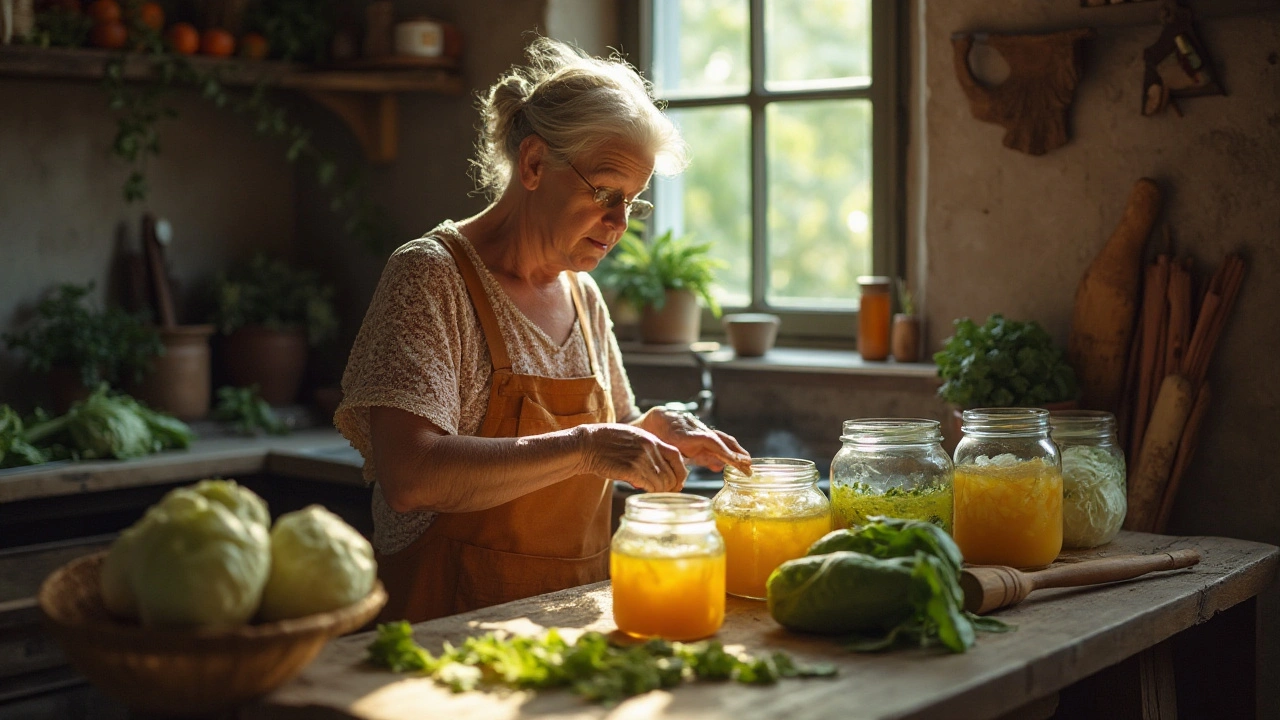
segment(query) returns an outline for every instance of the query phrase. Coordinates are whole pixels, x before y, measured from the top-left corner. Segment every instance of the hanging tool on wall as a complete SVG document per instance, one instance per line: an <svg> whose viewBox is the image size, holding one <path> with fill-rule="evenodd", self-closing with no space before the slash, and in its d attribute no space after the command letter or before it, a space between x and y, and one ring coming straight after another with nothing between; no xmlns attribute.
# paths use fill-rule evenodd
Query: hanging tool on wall
<svg viewBox="0 0 1280 720"><path fill-rule="evenodd" d="M1175 100L1179 98L1226 93L1218 79L1211 60L1195 30L1192 10L1181 6L1174 0L1167 0L1159 13L1164 27L1158 40L1144 51L1145 68L1142 98L1142 114L1148 116L1159 113L1168 105L1179 115L1183 114Z"/></svg>
<svg viewBox="0 0 1280 720"><path fill-rule="evenodd" d="M1009 35L956 33L952 38L955 67L960 84L969 100L971 112L976 119L1002 125L1007 131L1002 141L1005 146L1033 155L1040 155L1066 144L1069 138L1066 116L1082 71L1081 43L1096 34L1091 27L1045 35ZM1000 54L1009 65L1010 73L1005 81L993 87L982 84L974 76L969 65L969 55L975 41L985 43Z"/></svg>

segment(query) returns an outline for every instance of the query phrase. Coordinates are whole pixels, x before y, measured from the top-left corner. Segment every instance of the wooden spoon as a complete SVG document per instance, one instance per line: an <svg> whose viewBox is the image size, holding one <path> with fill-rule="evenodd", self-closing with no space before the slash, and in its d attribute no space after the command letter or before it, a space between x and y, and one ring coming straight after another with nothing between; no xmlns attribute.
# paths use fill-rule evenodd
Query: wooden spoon
<svg viewBox="0 0 1280 720"><path fill-rule="evenodd" d="M976 614L983 614L1019 603L1035 590L1047 588L1085 586L1130 579L1155 571L1182 569L1200 563L1201 555L1196 549L1184 549L1147 555L1137 554L1121 555L1076 563L1053 566L1043 570L1028 572L1005 566L970 566L963 569L960 580L964 595L965 609Z"/></svg>

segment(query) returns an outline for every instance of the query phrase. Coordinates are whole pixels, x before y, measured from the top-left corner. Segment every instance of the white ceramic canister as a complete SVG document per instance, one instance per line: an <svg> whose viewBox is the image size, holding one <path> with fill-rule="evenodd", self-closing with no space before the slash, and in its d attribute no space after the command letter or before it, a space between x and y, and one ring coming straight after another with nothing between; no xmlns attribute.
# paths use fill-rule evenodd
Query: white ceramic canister
<svg viewBox="0 0 1280 720"><path fill-rule="evenodd" d="M396 24L394 31L394 46L396 54L420 57L441 57L444 51L444 29L441 23L425 18L413 18Z"/></svg>

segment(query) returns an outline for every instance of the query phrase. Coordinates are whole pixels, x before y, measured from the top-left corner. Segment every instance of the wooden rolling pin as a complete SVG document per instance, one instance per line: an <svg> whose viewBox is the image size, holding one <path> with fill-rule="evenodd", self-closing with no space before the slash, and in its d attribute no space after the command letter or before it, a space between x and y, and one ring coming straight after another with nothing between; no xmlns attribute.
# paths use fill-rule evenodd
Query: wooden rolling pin
<svg viewBox="0 0 1280 720"><path fill-rule="evenodd" d="M1121 555L1076 563L1058 565L1043 570L1027 572L1004 566L977 566L964 568L960 578L964 596L965 609L976 614L983 614L1019 603L1036 589L1085 586L1131 579L1151 572L1186 568L1199 563L1202 557L1196 549L1183 549L1174 551L1147 555L1137 554Z"/></svg>

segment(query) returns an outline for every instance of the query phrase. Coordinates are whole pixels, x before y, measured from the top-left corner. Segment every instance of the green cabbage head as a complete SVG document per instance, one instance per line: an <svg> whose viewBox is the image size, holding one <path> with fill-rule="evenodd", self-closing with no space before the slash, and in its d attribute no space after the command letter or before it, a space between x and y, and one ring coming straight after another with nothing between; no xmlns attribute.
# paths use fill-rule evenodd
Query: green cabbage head
<svg viewBox="0 0 1280 720"><path fill-rule="evenodd" d="M299 617L346 607L364 597L372 590L377 572L371 545L361 534L333 513L316 504L304 509L279 516L271 532L271 569L263 597L260 616L268 621Z"/></svg>
<svg viewBox="0 0 1280 720"><path fill-rule="evenodd" d="M271 521L266 502L254 492L232 480L216 479L207 479L185 489L199 494L211 501L220 503L244 522L251 522L270 529Z"/></svg>
<svg viewBox="0 0 1280 720"><path fill-rule="evenodd" d="M136 598L139 619L146 626L223 627L246 623L257 610L270 568L269 536L264 525L243 521L224 505L191 490L181 489L172 492L148 512L136 534L128 543L128 580Z"/></svg>

